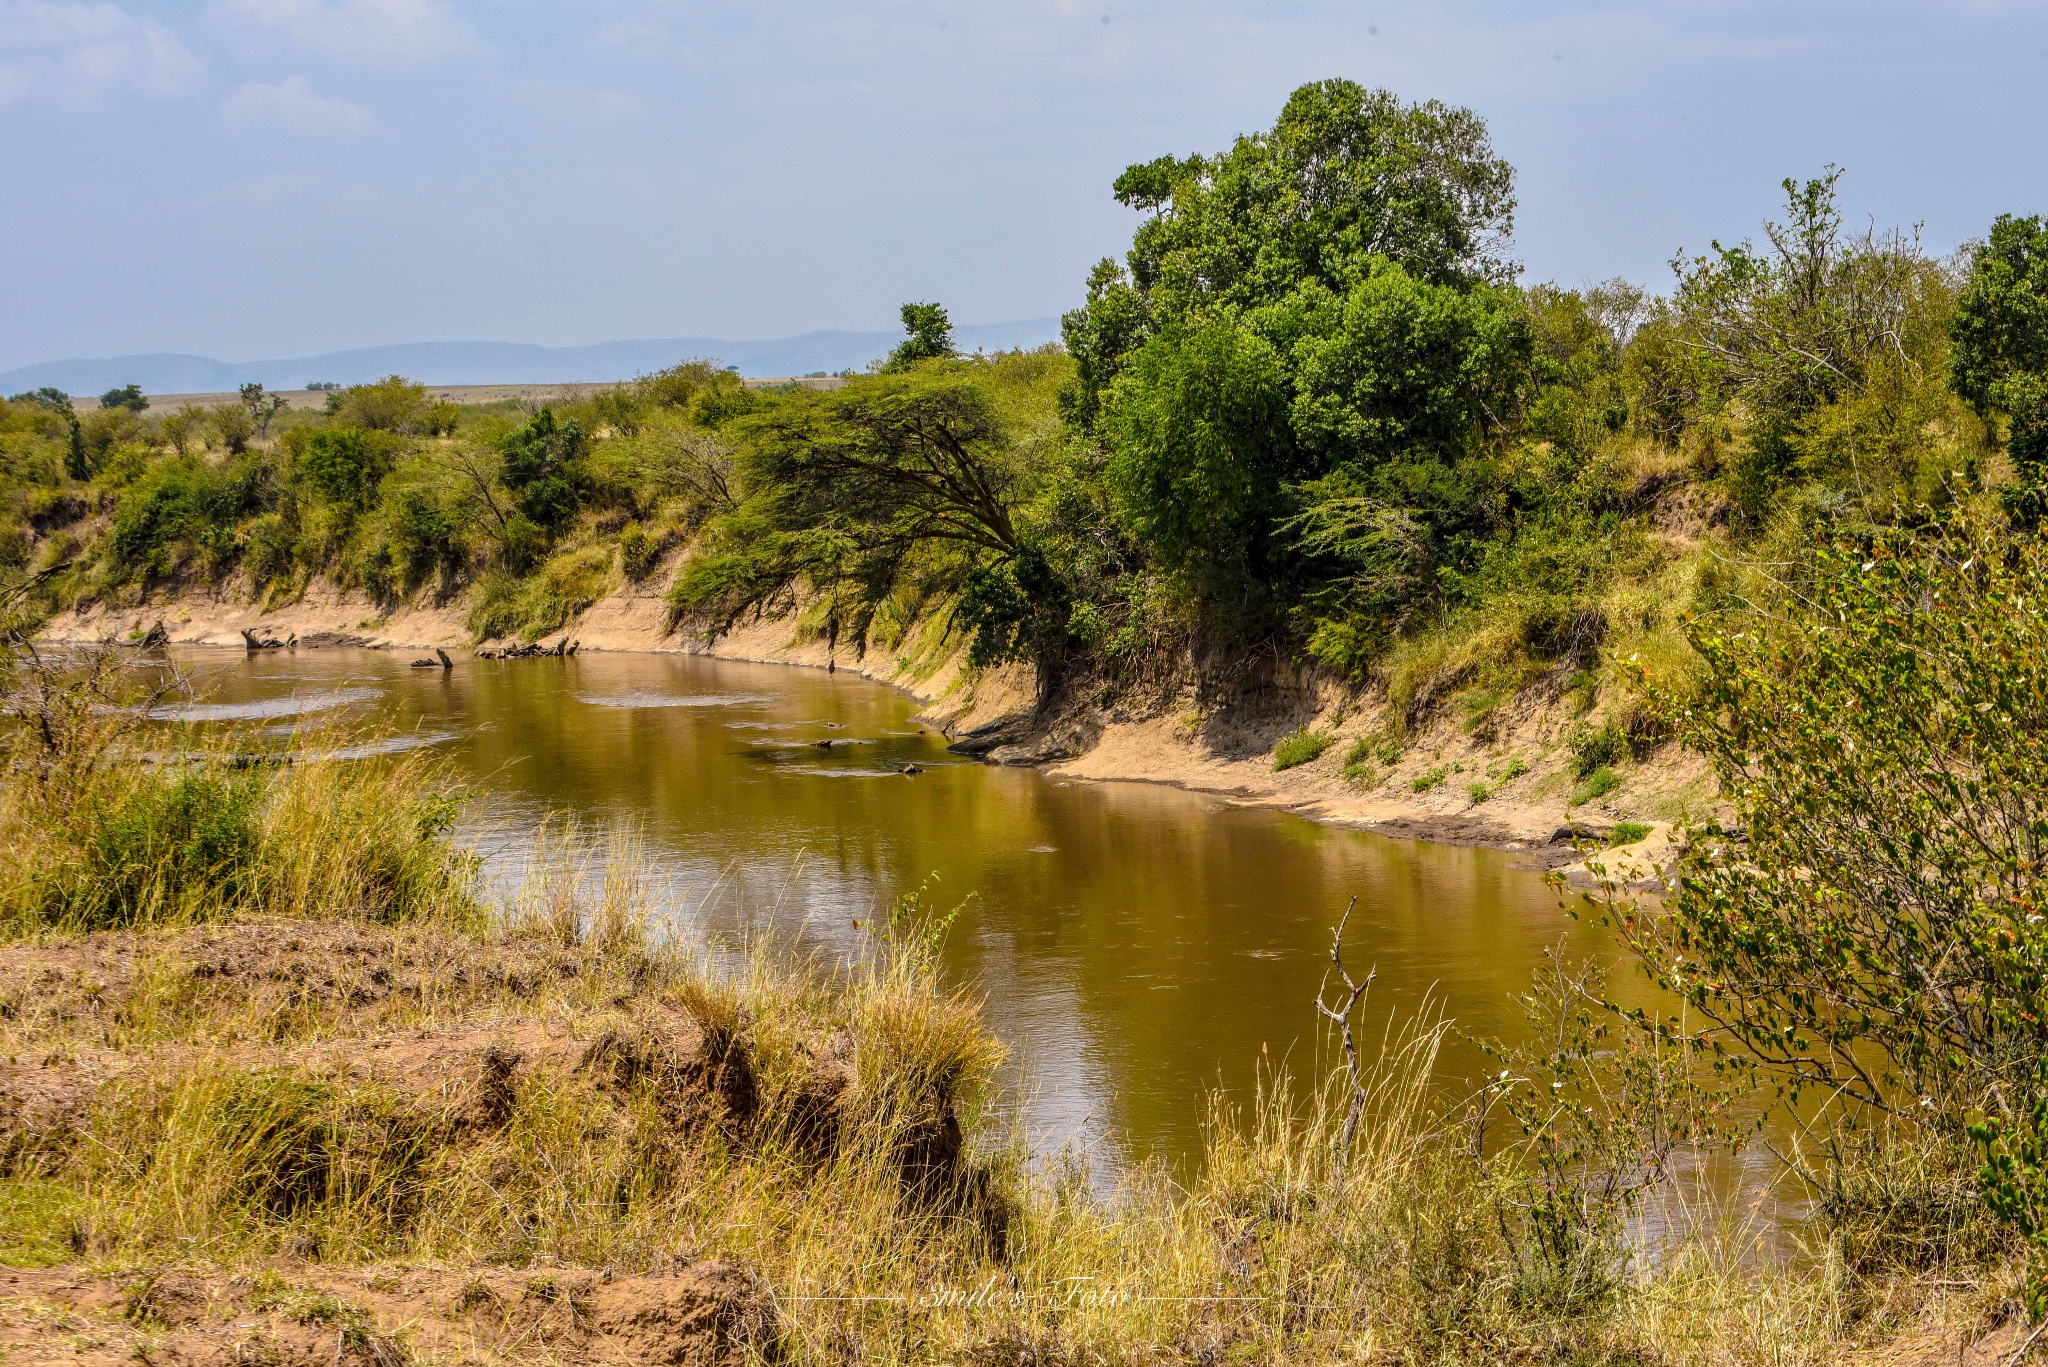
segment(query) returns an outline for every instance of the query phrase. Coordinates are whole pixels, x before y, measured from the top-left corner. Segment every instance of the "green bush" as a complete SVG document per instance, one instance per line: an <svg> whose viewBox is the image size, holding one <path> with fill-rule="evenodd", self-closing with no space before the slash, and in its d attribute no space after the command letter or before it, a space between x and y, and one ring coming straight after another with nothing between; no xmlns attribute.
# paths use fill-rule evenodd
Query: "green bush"
<svg viewBox="0 0 2048 1367"><path fill-rule="evenodd" d="M1333 736L1301 730L1284 737L1275 747L1272 767L1277 772L1316 760L1336 742Z"/></svg>
<svg viewBox="0 0 2048 1367"><path fill-rule="evenodd" d="M2048 821L2048 615L2039 587L2048 577L2048 543L1954 515L1817 548L1799 580L1799 596L1762 631L1754 620L1693 622L1688 635L1706 665L1702 693L1671 710L1681 742L1710 761L1746 840L1694 842L1669 906L1615 921L1662 988L1680 995L1721 1058L1779 1084L1954 1137L1973 1123L1987 1158L1976 1196L2031 1239L2046 1238L2048 1081L2040 1066L2048 1035L2048 889L2040 847Z"/></svg>
<svg viewBox="0 0 2048 1367"><path fill-rule="evenodd" d="M636 582L644 580L654 569L660 554L660 543L637 524L628 524L621 533L619 541L620 567L627 579Z"/></svg>
<svg viewBox="0 0 2048 1367"><path fill-rule="evenodd" d="M1381 776L1371 762L1372 754L1372 743L1369 738L1361 737L1356 739L1345 755L1342 772L1346 780L1363 787L1377 786Z"/></svg>
<svg viewBox="0 0 2048 1367"><path fill-rule="evenodd" d="M409 589L417 588L438 572L454 572L462 561L462 551L456 519L442 502L423 489L406 489L390 507L390 526L403 560L405 586Z"/></svg>
<svg viewBox="0 0 2048 1367"><path fill-rule="evenodd" d="M1484 803L1493 795L1493 791L1484 780L1476 780L1467 785L1466 791L1469 801L1475 805Z"/></svg>
<svg viewBox="0 0 2048 1367"><path fill-rule="evenodd" d="M1449 767L1440 765L1430 768L1410 781L1411 790L1418 793L1430 790L1442 784L1450 774Z"/></svg>
<svg viewBox="0 0 2048 1367"><path fill-rule="evenodd" d="M305 439L301 465L309 484L330 503L359 508L367 502L373 484L370 458L362 432L352 428L323 428L312 431Z"/></svg>
<svg viewBox="0 0 2048 1367"><path fill-rule="evenodd" d="M241 897L259 852L260 838L257 822L259 787L251 777L187 774L167 784L145 783L129 791L112 810L97 815L87 847L87 888L92 895L91 905L62 908L51 919L92 930L156 919L197 891L216 892L229 903Z"/></svg>
<svg viewBox="0 0 2048 1367"><path fill-rule="evenodd" d="M1632 845L1644 840L1649 834L1651 828L1647 824L1632 822L1619 822L1610 830L1608 844L1612 847Z"/></svg>
<svg viewBox="0 0 2048 1367"><path fill-rule="evenodd" d="M216 468L195 458L170 460L154 466L121 494L114 513L110 546L116 563L125 568L141 568L157 575L168 571L173 548L221 550L233 546L236 525L270 500L270 469L259 460L243 459Z"/></svg>
<svg viewBox="0 0 2048 1367"><path fill-rule="evenodd" d="M1627 750L1627 740L1621 729L1610 722L1597 728L1579 725L1568 735L1567 744L1573 758L1575 776L1584 778L1603 766L1610 765L1623 757Z"/></svg>
<svg viewBox="0 0 2048 1367"><path fill-rule="evenodd" d="M1584 783L1573 793L1568 805L1577 806L1599 799L1621 785L1623 781L1620 775L1611 768L1600 767L1586 777Z"/></svg>

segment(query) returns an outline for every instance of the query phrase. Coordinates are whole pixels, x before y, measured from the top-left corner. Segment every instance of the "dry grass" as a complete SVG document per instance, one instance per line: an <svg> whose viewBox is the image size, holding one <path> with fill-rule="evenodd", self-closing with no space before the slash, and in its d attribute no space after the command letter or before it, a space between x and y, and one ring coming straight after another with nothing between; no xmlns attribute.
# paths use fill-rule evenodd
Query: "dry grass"
<svg viewBox="0 0 2048 1367"><path fill-rule="evenodd" d="M203 732L154 718L184 690L177 673L104 647L56 658L28 655L9 660L5 703L13 719L0 733L7 782L0 786L0 844L11 856L0 868L0 935L181 923L241 914L392 919L477 917L473 862L445 839L457 810L449 773L419 751L363 761L339 753L282 752L252 729Z"/></svg>
<svg viewBox="0 0 2048 1367"><path fill-rule="evenodd" d="M1565 1298L1524 1253L1521 1173L1511 1152L1476 1161L1461 1119L1431 1084L1440 1029L1412 1029L1380 1050L1355 1148L1336 1146L1348 1095L1328 1089L1301 1108L1279 1078L1240 1113L1215 1103L1204 1172L1188 1186L1141 1167L1105 1198L1075 1163L1032 1161L985 1105L998 1052L972 998L940 988L914 935L849 968L803 968L762 950L719 972L647 929L652 907L637 876L602 869L529 887L493 928L268 919L45 939L0 956L8 1156L0 1182L0 1258L106 1276L175 1264L221 1278L266 1265L302 1281L335 1269L459 1269L572 1279L598 1267L628 1278L712 1263L746 1269L772 1288L783 1347L794 1360L824 1362L1831 1361L1855 1339L1911 1322L1931 1294L1915 1282L1824 1256L1812 1271L1757 1258L1757 1226L1703 1202L1666 1258L1595 1297Z"/></svg>
<svg viewBox="0 0 2048 1367"><path fill-rule="evenodd" d="M567 830L539 841L529 878L488 918L476 910L466 865L421 813L437 789L433 770L403 761L231 769L219 755L177 768L129 764L129 714L73 708L78 746L18 752L1 809L40 867L80 867L113 812L192 771L247 785L255 851L245 879L173 879L161 860L120 926L49 912L26 874L8 884L16 938L0 950L0 1265L51 1271L17 1285L30 1314L0 1313L0 1339L44 1354L69 1341L146 1359L175 1331L227 1353L226 1333L257 1322L327 1360L453 1355L480 1361L743 1361L774 1352L796 1362L1527 1362L1820 1363L1938 1313L1968 1329L1990 1325L2019 1277L2002 1244L1956 1228L1957 1172L1905 1143L1857 1157L1809 1262L1759 1257L1756 1218L1709 1200L1688 1207L1653 1262L1633 1261L1617 1222L1591 1222L1560 1246L1540 1225L1533 1149L1485 1142L1433 1083L1440 1025L1394 1034L1368 1063L1356 1142L1339 1145L1352 1094L1272 1079L1241 1113L1215 1102L1201 1174L1184 1184L1149 1166L1126 1173L1107 1197L1078 1161L1034 1159L989 1103L999 1051L972 996L941 986L932 965L942 921L908 900L857 963L803 963L767 945L712 964L663 931L672 915L624 835L598 856ZM173 1314L175 1281L219 1313ZM635 1339L655 1319L674 1334Z"/></svg>

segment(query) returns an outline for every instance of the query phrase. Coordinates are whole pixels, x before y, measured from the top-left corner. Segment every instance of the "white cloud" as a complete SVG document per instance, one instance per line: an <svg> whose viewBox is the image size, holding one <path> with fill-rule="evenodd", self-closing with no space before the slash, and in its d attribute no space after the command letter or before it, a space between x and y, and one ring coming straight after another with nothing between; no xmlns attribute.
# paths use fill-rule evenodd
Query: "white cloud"
<svg viewBox="0 0 2048 1367"><path fill-rule="evenodd" d="M229 95L222 108L223 115L232 123L266 129L282 127L299 132L324 135L360 134L369 131L377 124L372 111L343 99L318 96L304 76L294 75L275 85L253 83L241 85Z"/></svg>
<svg viewBox="0 0 2048 1367"><path fill-rule="evenodd" d="M72 105L87 104L112 92L167 98L191 94L205 74L205 64L172 33L151 19L137 19L112 3L54 3L49 0L0 0L0 106L27 101Z"/></svg>
<svg viewBox="0 0 2048 1367"><path fill-rule="evenodd" d="M466 51L477 44L476 31L437 0L219 0L215 13L282 36L332 58L412 65Z"/></svg>

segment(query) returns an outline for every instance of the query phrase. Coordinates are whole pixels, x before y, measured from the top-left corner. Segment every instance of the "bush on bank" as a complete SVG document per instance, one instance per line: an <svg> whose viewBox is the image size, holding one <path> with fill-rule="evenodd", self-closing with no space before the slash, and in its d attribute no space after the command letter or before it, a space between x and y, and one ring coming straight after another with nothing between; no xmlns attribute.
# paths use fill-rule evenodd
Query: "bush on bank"
<svg viewBox="0 0 2048 1367"><path fill-rule="evenodd" d="M471 860L448 841L455 810L445 769L414 754L367 761L277 750L248 734L202 735L150 716L176 678L167 669L135 671L111 649L72 653L12 651L0 673L10 719L0 729L0 840L11 853L0 879L0 924L11 935L175 924L249 913L385 921L432 917L462 920L477 915Z"/></svg>

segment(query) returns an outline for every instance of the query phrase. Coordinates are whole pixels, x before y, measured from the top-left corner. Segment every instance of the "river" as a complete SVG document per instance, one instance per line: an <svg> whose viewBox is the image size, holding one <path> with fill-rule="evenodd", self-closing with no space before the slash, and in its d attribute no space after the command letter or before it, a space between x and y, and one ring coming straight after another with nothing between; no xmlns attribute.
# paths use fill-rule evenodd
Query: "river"
<svg viewBox="0 0 2048 1367"><path fill-rule="evenodd" d="M1548 948L1612 957L1602 931L1565 913L1559 895L1509 853L1397 840L1151 784L1075 782L950 756L902 693L849 675L684 656L609 654L413 670L402 653L341 649L262 653L179 649L196 697L178 713L196 720L257 721L277 736L332 727L435 748L479 792L466 829L502 875L518 866L542 821L571 815L588 830L635 828L685 933L726 951L766 933L827 957L862 951L868 933L855 925L927 882L929 905L962 908L943 949L945 973L984 996L989 1022L1008 1048L1004 1093L1041 1153L1075 1144L1101 1170L1148 1157L1181 1164L1198 1152L1205 1094L1217 1086L1248 1098L1263 1057L1308 1074L1331 1066L1313 1013L1335 919L1355 896L1346 959L1374 972L1368 1034L1435 1001L1470 1035L1514 1038L1524 1027L1515 999ZM1440 1064L1448 1080L1477 1074L1484 1056L1454 1036Z"/></svg>

